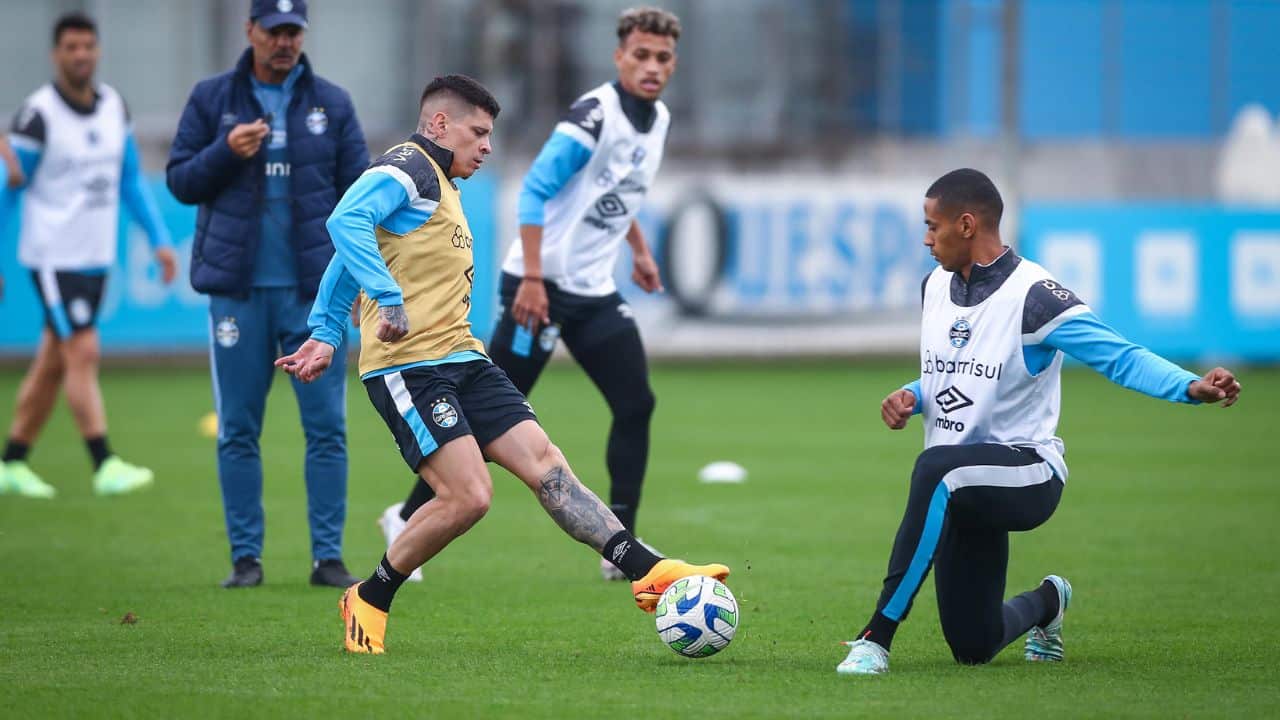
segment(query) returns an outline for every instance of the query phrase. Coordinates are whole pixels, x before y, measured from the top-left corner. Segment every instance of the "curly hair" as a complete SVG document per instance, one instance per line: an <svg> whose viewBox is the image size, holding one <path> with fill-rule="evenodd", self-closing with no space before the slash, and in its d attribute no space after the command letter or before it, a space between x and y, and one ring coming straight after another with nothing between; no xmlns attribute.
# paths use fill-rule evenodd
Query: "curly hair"
<svg viewBox="0 0 1280 720"><path fill-rule="evenodd" d="M620 15L617 28L617 33L620 44L625 42L626 38L633 32L637 31L657 35L670 36L674 40L678 40L681 33L681 27L679 19L676 15L668 11L654 7L646 6L627 9Z"/></svg>

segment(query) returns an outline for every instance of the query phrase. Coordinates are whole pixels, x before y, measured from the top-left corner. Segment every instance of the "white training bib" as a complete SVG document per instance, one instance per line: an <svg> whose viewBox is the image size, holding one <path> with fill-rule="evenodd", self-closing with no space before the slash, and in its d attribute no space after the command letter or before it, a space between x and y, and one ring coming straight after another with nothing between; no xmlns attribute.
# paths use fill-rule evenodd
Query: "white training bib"
<svg viewBox="0 0 1280 720"><path fill-rule="evenodd" d="M1053 280L1044 268L1024 258L993 294L970 308L953 303L950 288L954 274L938 267L926 280L920 348L921 358L921 389L926 446L987 443L1033 446L1064 482L1067 476L1062 440L1055 435L1060 412L1060 373L1063 355L1057 352L1049 366L1037 375L1031 375L1024 360L1022 325L1026 295L1033 284Z"/></svg>
<svg viewBox="0 0 1280 720"><path fill-rule="evenodd" d="M626 116L616 89L610 82L583 95L578 101L598 99L602 127L598 140L576 124L565 122L558 123L555 131L571 136L592 151L591 159L557 194L545 203L542 245L542 268L544 278L555 283L564 291L585 296L604 296L615 292L614 269L625 236L660 167L670 120L669 111L661 101L656 102L656 118L648 133L638 132ZM523 248L518 238L511 245L502 271L519 276L524 272Z"/></svg>
<svg viewBox="0 0 1280 720"><path fill-rule="evenodd" d="M19 246L19 263L31 269L76 270L106 268L116 261L121 176L128 125L123 99L109 85L98 84L99 100L91 113L81 113L69 106L51 84L45 84L28 98L17 122L21 126L24 113L38 113L43 121L43 145L36 148L42 156L24 193ZM12 135L15 145L34 141L20 134Z"/></svg>

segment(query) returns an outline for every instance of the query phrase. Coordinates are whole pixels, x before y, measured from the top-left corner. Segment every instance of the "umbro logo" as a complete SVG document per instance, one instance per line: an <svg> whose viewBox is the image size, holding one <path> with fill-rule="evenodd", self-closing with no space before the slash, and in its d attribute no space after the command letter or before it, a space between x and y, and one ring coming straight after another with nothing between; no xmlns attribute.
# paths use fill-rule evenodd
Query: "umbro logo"
<svg viewBox="0 0 1280 720"><path fill-rule="evenodd" d="M624 541L617 545L612 552L612 562L616 565L629 549L631 543Z"/></svg>
<svg viewBox="0 0 1280 720"><path fill-rule="evenodd" d="M972 406L974 402L957 388L951 385L939 393L935 396L935 400L938 405L940 410L944 413L949 413Z"/></svg>

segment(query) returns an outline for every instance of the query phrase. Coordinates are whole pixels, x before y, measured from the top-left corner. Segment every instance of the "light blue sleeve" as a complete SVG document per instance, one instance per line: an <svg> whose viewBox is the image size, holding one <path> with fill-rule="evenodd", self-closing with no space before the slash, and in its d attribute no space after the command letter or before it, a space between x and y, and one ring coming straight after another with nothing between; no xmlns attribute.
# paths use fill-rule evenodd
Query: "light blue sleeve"
<svg viewBox="0 0 1280 720"><path fill-rule="evenodd" d="M373 300L381 306L403 305L403 293L387 267L377 244L375 228L397 210L409 204L408 192L397 180L382 172L367 171L356 180L344 195L326 222L337 256L358 285Z"/></svg>
<svg viewBox="0 0 1280 720"><path fill-rule="evenodd" d="M916 379L901 388L912 392L915 397L915 402L912 413L914 415L922 414L923 409L923 405L921 383L920 379Z"/></svg>
<svg viewBox="0 0 1280 720"><path fill-rule="evenodd" d="M172 241L161 216L153 195L146 185L141 169L140 159L134 135L130 130L126 138L121 180L121 198L137 222L142 226L151 242L153 248L172 247Z"/></svg>
<svg viewBox="0 0 1280 720"><path fill-rule="evenodd" d="M579 170L585 167L593 152L577 140L562 132L554 132L542 148L525 177L518 200L518 220L521 225L543 226L545 203L559 192Z"/></svg>
<svg viewBox="0 0 1280 720"><path fill-rule="evenodd" d="M1045 338L1042 345L1053 350L1059 350L1081 361L1113 382L1129 389L1172 402L1199 404L1187 395L1187 388L1198 376L1130 341L1105 324L1093 312L1085 312L1065 320Z"/></svg>
<svg viewBox="0 0 1280 720"><path fill-rule="evenodd" d="M331 260L322 277L314 304L308 318L308 325L312 332L311 338L338 348L345 341L348 315L353 302L360 289L355 279L346 269L340 258L335 255Z"/></svg>
<svg viewBox="0 0 1280 720"><path fill-rule="evenodd" d="M23 184L17 188L9 188L6 181L0 180L0 230L5 227L10 213L14 212L17 206L16 201L22 190L28 185L42 158L42 151L27 146L14 143L11 138L10 144L22 170L25 179Z"/></svg>

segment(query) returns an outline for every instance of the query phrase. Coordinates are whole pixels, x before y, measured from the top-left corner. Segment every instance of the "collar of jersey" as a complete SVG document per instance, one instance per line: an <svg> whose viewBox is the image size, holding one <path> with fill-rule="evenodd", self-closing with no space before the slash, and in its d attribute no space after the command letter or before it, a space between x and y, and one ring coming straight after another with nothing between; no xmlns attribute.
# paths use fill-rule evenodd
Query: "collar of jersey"
<svg viewBox="0 0 1280 720"><path fill-rule="evenodd" d="M1005 252L990 265L975 264L971 267L967 284L961 273L953 273L950 291L952 302L958 306L971 307L978 305L997 291L1009 277L1020 263L1021 259L1012 248L1006 247Z"/></svg>
<svg viewBox="0 0 1280 720"><path fill-rule="evenodd" d="M95 112L102 95L94 88L93 99L91 105L87 107L77 104L64 94L55 80L51 84L56 93L63 103L74 112L80 115L90 116Z"/></svg>
<svg viewBox="0 0 1280 720"><path fill-rule="evenodd" d="M631 94L624 89L619 81L614 81L612 85L619 97L621 107L628 120L639 133L648 133L652 128L657 116L656 101L649 101Z"/></svg>
<svg viewBox="0 0 1280 720"><path fill-rule="evenodd" d="M410 141L420 146L437 164L447 177L452 164L453 156L453 152L440 146L421 134L416 133L411 136Z"/></svg>

